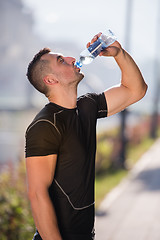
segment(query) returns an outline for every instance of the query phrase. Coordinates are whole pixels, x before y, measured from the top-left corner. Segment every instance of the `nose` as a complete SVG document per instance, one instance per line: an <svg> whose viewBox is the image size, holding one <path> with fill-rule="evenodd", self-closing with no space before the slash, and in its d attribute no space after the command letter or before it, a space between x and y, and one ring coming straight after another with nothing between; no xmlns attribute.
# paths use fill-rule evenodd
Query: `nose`
<svg viewBox="0 0 160 240"><path fill-rule="evenodd" d="M71 57L65 57L66 62L69 64L74 64L76 60L75 58Z"/></svg>

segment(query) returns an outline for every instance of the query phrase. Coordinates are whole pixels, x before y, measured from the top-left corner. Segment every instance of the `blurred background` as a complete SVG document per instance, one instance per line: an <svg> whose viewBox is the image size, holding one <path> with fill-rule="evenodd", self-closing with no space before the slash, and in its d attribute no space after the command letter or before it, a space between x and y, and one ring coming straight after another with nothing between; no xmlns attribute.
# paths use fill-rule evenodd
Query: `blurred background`
<svg viewBox="0 0 160 240"><path fill-rule="evenodd" d="M131 168L136 160L132 160L133 152L129 151L133 146L137 147L147 139L152 142L159 135L159 103L160 75L159 58L160 48L158 42L160 38L160 4L159 0L113 0L85 1L63 0L59 1L47 0L2 0L0 3L0 29L1 33L0 42L0 53L1 57L0 72L0 167L1 179L0 214L0 234L2 234L4 240L20 239L24 239L24 225L28 224L28 232L33 232L33 223L30 217L28 210L24 213L23 209L27 206L27 201L21 202L26 196L26 189L18 184L20 182L25 184L25 169L23 161L24 157L25 137L25 131L35 115L47 102L46 98L35 90L28 82L26 78L26 72L28 64L36 53L43 47L49 47L55 52L60 52L66 56L72 56L78 59L80 53L95 34L106 29L111 29L115 34L122 45L132 56L141 70L149 89L145 97L139 102L133 105L121 113L108 118L104 120L100 120L98 124L98 148L96 161L97 177L105 172L109 175L115 169L125 170ZM109 58L97 57L90 65L84 65L82 69L85 75L84 79L80 84L78 91L78 96L87 92L101 92L110 87L119 83L121 74L113 58ZM146 150L146 146L138 153L137 158ZM8 195L5 195L3 190L8 188ZM7 210L8 217L2 219L2 215L5 215ZM11 225L11 229L7 229L7 222ZM25 233L25 239L29 239L30 236ZM18 232L16 237L13 236L13 232ZM28 215L28 222L23 221ZM22 224L20 227L17 223L17 221ZM19 199L17 196L17 191L19 191ZM15 193L14 197L9 194ZM14 216L18 216L15 221ZM113 169L110 173L109 169ZM22 177L21 181L18 177ZM23 213L25 217L22 218Z"/></svg>

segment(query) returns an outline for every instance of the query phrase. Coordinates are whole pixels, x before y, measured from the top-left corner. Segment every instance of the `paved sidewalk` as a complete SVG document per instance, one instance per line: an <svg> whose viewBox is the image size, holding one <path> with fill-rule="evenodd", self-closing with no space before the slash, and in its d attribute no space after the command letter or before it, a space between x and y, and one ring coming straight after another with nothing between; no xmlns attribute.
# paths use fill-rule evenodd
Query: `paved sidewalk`
<svg viewBox="0 0 160 240"><path fill-rule="evenodd" d="M160 139L158 139L148 152L145 153L125 180L109 194L107 196L102 203L99 209L99 213L96 219L96 240L160 240Z"/></svg>

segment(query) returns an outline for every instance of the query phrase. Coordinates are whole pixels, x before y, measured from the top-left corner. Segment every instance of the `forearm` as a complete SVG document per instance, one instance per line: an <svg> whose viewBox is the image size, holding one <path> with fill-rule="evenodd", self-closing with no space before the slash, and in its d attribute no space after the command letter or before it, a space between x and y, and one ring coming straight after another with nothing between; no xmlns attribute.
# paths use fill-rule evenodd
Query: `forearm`
<svg viewBox="0 0 160 240"><path fill-rule="evenodd" d="M121 80L121 84L133 93L134 93L141 98L142 97L143 97L147 89L147 86L140 71L138 67L132 58L125 50L121 49L117 56L115 56L115 59L117 63L120 68L122 75Z"/></svg>
<svg viewBox="0 0 160 240"><path fill-rule="evenodd" d="M32 199L30 199L33 217L35 222L36 227L41 236L43 240L62 240L58 227L57 220L54 208L49 197L48 192L41 194L39 193L35 195L34 196Z"/></svg>
<svg viewBox="0 0 160 240"><path fill-rule="evenodd" d="M115 59L121 71L121 83L119 86L115 86L111 88L106 90L104 93L107 101L108 109L108 116L109 116L121 111L130 105L140 100L145 95L147 88L147 86L140 71L138 67L130 55L124 50L123 50L118 42L115 42L115 46L110 47L102 54L105 56L113 56Z"/></svg>

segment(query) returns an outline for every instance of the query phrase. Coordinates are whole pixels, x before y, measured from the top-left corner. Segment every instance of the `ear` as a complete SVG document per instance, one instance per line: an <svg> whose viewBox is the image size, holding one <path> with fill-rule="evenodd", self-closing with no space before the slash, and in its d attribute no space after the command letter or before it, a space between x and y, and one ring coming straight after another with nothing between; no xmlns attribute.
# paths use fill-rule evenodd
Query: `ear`
<svg viewBox="0 0 160 240"><path fill-rule="evenodd" d="M54 74L50 74L46 75L43 79L43 81L48 85L53 85L58 83L58 80L55 78L56 77L52 75Z"/></svg>

